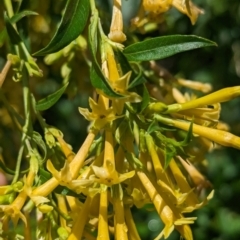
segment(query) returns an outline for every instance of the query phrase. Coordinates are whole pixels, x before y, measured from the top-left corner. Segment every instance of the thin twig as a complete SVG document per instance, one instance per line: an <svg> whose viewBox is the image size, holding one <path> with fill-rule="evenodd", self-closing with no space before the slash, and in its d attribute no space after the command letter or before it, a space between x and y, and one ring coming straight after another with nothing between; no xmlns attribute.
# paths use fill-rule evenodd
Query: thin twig
<svg viewBox="0 0 240 240"><path fill-rule="evenodd" d="M11 61L9 60L8 59L4 67L3 68L2 72L0 74L0 88L1 88L6 78L8 72L11 66Z"/></svg>

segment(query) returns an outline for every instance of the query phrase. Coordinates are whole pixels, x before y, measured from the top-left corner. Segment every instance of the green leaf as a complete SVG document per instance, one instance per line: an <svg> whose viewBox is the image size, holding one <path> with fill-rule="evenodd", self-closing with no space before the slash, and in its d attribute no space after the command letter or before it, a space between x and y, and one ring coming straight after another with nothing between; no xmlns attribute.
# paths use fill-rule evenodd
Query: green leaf
<svg viewBox="0 0 240 240"><path fill-rule="evenodd" d="M178 53L194 49L211 46L217 46L215 43L207 39L192 35L169 35L171 36L166 36L149 39L141 42L135 43L125 48L123 52L129 61L145 61L161 59L174 55Z"/></svg>
<svg viewBox="0 0 240 240"><path fill-rule="evenodd" d="M92 65L90 71L90 76L91 82L94 88L96 88L100 90L105 94L110 97L113 97L118 98L123 96L119 94L114 91L113 90L109 84L108 81L103 74L99 65L97 61L96 55L97 49L97 41L98 37L97 34L98 18L98 14L96 14L91 17L89 28L88 40L91 54L92 54Z"/></svg>
<svg viewBox="0 0 240 240"><path fill-rule="evenodd" d="M39 14L33 11L30 11L26 10L21 12L20 12L16 14L11 18L9 20L11 24L12 22L12 24L17 22L23 18L23 17L31 15L37 15ZM7 32L5 27L0 33L0 46L2 45L6 37L7 37Z"/></svg>
<svg viewBox="0 0 240 240"><path fill-rule="evenodd" d="M139 68L140 69L137 75L135 73L134 76L133 80L130 80L130 85L129 83L128 89L131 89L137 86L147 82L147 81L143 74L143 71Z"/></svg>
<svg viewBox="0 0 240 240"><path fill-rule="evenodd" d="M34 55L40 56L41 55L45 55L56 52L60 50L69 44L74 40L81 34L84 29L88 19L90 7L89 0L68 0L66 7L59 26L55 34L47 46L44 48L35 53Z"/></svg>
<svg viewBox="0 0 240 240"><path fill-rule="evenodd" d="M142 152L146 153L147 151L147 147L146 143L145 134L146 134L144 129L140 129L139 138L139 146L140 152Z"/></svg>
<svg viewBox="0 0 240 240"><path fill-rule="evenodd" d="M142 96L141 108L141 112L147 107L150 101L150 96L148 91L145 85L143 85L143 90L142 94L139 95Z"/></svg>
<svg viewBox="0 0 240 240"><path fill-rule="evenodd" d="M9 18L5 12L4 14L4 18L6 25L7 32L11 43L14 45L16 45L22 42L21 38L18 33L16 29L13 26Z"/></svg>
<svg viewBox="0 0 240 240"><path fill-rule="evenodd" d="M116 130L115 134L115 138L117 142L121 145L122 142L124 142L124 137L126 140L126 136L127 137L129 141L129 138L133 137L131 128L129 124L129 120L128 118L124 118L121 122ZM129 137L129 133L131 133L130 135Z"/></svg>
<svg viewBox="0 0 240 240"><path fill-rule="evenodd" d="M128 89L130 89L141 84L146 82L147 81L143 75L143 71L141 69L139 65L136 65L138 69L137 74L130 64L125 56L120 50L115 48L114 51L115 55L117 58L119 63L120 63L123 74L125 74L130 71L132 72L130 79L130 83L129 84Z"/></svg>
<svg viewBox="0 0 240 240"><path fill-rule="evenodd" d="M142 97L142 101L138 103L131 103L132 110L131 111L131 112L138 113L142 113L144 110L148 105L150 101L150 96L146 87L145 84L141 84L143 85L138 85L136 88L136 92ZM138 117L142 119L144 123L143 116L139 115Z"/></svg>
<svg viewBox="0 0 240 240"><path fill-rule="evenodd" d="M64 84L60 89L53 93L49 95L45 98L40 100L36 103L35 109L38 111L43 111L48 109L56 103L60 98L65 91L66 87L67 89L68 83Z"/></svg>
<svg viewBox="0 0 240 240"><path fill-rule="evenodd" d="M96 88L100 90L105 94L110 97L118 98L123 96L122 95L115 93L112 89L108 83L106 79L103 75L101 71L102 70L96 69L92 66L90 70L90 76L91 82L94 88Z"/></svg>
<svg viewBox="0 0 240 240"><path fill-rule="evenodd" d="M15 23L22 19L23 17L31 15L38 15L38 13L33 11L25 10L23 11L18 13L13 16L10 20L11 23Z"/></svg>
<svg viewBox="0 0 240 240"><path fill-rule="evenodd" d="M173 158L174 157L177 155L177 152L175 148L173 147L166 147L165 152L164 150L165 159L164 166L164 170L166 170L169 165L169 164Z"/></svg>
<svg viewBox="0 0 240 240"><path fill-rule="evenodd" d="M162 130L157 121L154 119L149 126L147 130L147 133L150 134L153 132L157 131L161 131Z"/></svg>
<svg viewBox="0 0 240 240"><path fill-rule="evenodd" d="M139 159L135 157L133 153L129 152L126 152L125 155L127 159L127 160L134 169L136 169L143 170L144 168L143 164L142 163Z"/></svg>
<svg viewBox="0 0 240 240"><path fill-rule="evenodd" d="M33 134L33 140L42 151L43 153L43 157L41 163L41 165L44 161L45 162L47 154L47 148L45 142L44 142L42 137L39 133L34 131Z"/></svg>
<svg viewBox="0 0 240 240"><path fill-rule="evenodd" d="M181 146L186 146L191 142L193 135L192 131L193 127L193 122L192 120L189 128L189 129L185 138L181 143Z"/></svg>

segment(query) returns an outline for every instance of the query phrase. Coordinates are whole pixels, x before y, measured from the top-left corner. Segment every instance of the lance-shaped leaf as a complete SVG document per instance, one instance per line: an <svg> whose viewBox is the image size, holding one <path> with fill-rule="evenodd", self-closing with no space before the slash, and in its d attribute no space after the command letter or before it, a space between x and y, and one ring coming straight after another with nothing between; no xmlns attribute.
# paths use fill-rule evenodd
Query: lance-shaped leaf
<svg viewBox="0 0 240 240"><path fill-rule="evenodd" d="M22 11L16 14L12 17L11 17L10 21L12 24L17 22L23 18L23 17L33 15L38 15L38 13L33 11L25 10L23 11Z"/></svg>
<svg viewBox="0 0 240 240"><path fill-rule="evenodd" d="M38 13L31 11L26 10L21 12L20 12L14 15L13 17L9 19L10 23L12 23L12 24L17 22L23 18L23 17L31 15L38 15ZM7 36L7 32L5 28L0 32L0 47L1 45L4 41Z"/></svg>
<svg viewBox="0 0 240 240"><path fill-rule="evenodd" d="M159 37L132 44L124 49L123 52L129 61L145 61L161 59L174 55L178 53L194 49L211 46L215 46L217 44L207 39L192 35L173 35L167 36Z"/></svg>
<svg viewBox="0 0 240 240"><path fill-rule="evenodd" d="M45 143L42 138L42 137L39 133L34 131L32 136L33 140L41 150L43 155L42 157L42 161L41 159L40 164L44 163L45 159L46 161L47 152L47 148Z"/></svg>
<svg viewBox="0 0 240 240"><path fill-rule="evenodd" d="M53 53L58 51L66 46L74 40L81 34L84 29L88 19L90 6L89 1L90 0L68 0L66 7L59 26L55 34L47 46L34 54L38 56Z"/></svg>
<svg viewBox="0 0 240 240"><path fill-rule="evenodd" d="M7 32L9 36L9 38L12 44L15 45L19 44L22 41L17 31L13 26L9 18L5 12L4 14L4 18L6 25Z"/></svg>
<svg viewBox="0 0 240 240"><path fill-rule="evenodd" d="M49 95L45 98L40 100L37 102L35 107L37 111L43 111L48 109L56 103L65 91L66 87L67 89L68 83L65 84L65 85L55 92Z"/></svg>

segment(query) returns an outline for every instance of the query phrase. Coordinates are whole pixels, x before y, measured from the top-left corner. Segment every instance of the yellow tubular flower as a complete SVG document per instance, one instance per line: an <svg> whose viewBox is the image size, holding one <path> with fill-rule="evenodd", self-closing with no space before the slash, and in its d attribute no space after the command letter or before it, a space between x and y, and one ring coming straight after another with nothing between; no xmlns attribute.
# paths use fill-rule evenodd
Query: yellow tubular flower
<svg viewBox="0 0 240 240"><path fill-rule="evenodd" d="M109 186L112 186L113 184L117 184L124 181L129 178L133 177L135 173L135 171L131 171L123 174L119 174L116 170L115 165L115 160L113 144L113 139L112 132L106 130L105 135L105 139L104 158L103 165L102 167L98 167L93 165L92 168L97 178L92 177L90 179L95 181Z"/></svg>
<svg viewBox="0 0 240 240"><path fill-rule="evenodd" d="M94 128L99 130L103 128L106 124L110 123L114 120L122 116L116 116L113 107L107 108L106 108L100 103L99 102L97 103L91 98L89 98L89 103L90 107L92 110L92 112L89 112L89 110L85 108L80 108L79 106L79 112L89 121L93 121L93 126Z"/></svg>
<svg viewBox="0 0 240 240"><path fill-rule="evenodd" d="M240 149L240 137L238 137L228 132L216 129L213 129L195 124L193 124L193 133L197 134L219 144L224 146L231 147L235 148ZM174 126L183 130L188 131L190 124L189 122L186 122L174 120Z"/></svg>
<svg viewBox="0 0 240 240"><path fill-rule="evenodd" d="M194 109L183 110L178 113L173 113L173 117L174 116L177 118L192 121L200 125L209 127L216 128L220 115L221 107L222 106L218 103L211 105L211 107L194 108Z"/></svg>
<svg viewBox="0 0 240 240"><path fill-rule="evenodd" d="M106 59L102 60L106 61L105 60L107 61L107 70L105 70L106 74L105 74L108 79L111 86L114 91L122 95L123 97L116 99L117 98L112 99L113 110L119 115L122 114L123 109L125 101L126 102L140 102L142 98L137 94L133 92L129 92L128 89L127 91L131 75L131 72L127 72L125 75L121 76L121 69L118 68L117 64L112 47L108 44L109 43L105 44L106 55ZM104 63L102 68L106 69L105 64L105 62Z"/></svg>
<svg viewBox="0 0 240 240"><path fill-rule="evenodd" d="M65 186L77 192L81 192L81 188L85 188L93 183L93 180L87 179L73 179L73 174L70 168L68 161L65 161L65 164L63 168L59 171L56 170L51 162L51 161L48 160L47 163L47 168L50 173L52 173L53 177L58 180L59 185Z"/></svg>
<svg viewBox="0 0 240 240"><path fill-rule="evenodd" d="M5 214L4 218L8 218L8 216L10 216L12 220L15 227L16 227L20 217L26 226L27 222L26 218L21 211L22 208L26 201L28 196L26 191L24 187L22 190L12 203L9 205L0 205L0 212L4 212ZM31 159L30 162L30 170L26 179L26 184L32 186L36 172L34 168L31 164Z"/></svg>
<svg viewBox="0 0 240 240"><path fill-rule="evenodd" d="M107 189L103 184L102 186L102 190L100 194L100 203L99 214L98 231L98 235L97 240L108 240L110 239L109 235L108 226L108 218L107 214L108 210L108 194Z"/></svg>
<svg viewBox="0 0 240 240"><path fill-rule="evenodd" d="M187 200L186 198L186 203L188 206L191 205L195 205L199 202L196 195L194 193L188 183L185 177L182 173L178 166L177 165L174 159L172 159L169 164L169 166L177 183L177 185L180 189L181 192L185 193L189 193L188 196Z"/></svg>
<svg viewBox="0 0 240 240"><path fill-rule="evenodd" d="M229 147L240 149L240 137L238 137L228 132L222 130L214 129L195 124L193 124L192 132L202 137L204 137L218 144ZM190 125L191 123L186 121L176 120L168 118L163 117L159 115L158 115L154 117L157 118L155 119L167 125L176 127L186 131L189 131Z"/></svg>
<svg viewBox="0 0 240 240"><path fill-rule="evenodd" d="M60 210L63 214L68 215L68 212L66 203L65 196L58 194L56 194L57 199L58 203L58 206ZM67 226L67 223L65 218L63 218L60 214L60 226L67 230L69 233L71 229Z"/></svg>
<svg viewBox="0 0 240 240"><path fill-rule="evenodd" d="M65 156L70 163L73 159L75 155L72 151L71 147L64 141L63 137L59 136L58 138L57 136L57 139Z"/></svg>
<svg viewBox="0 0 240 240"><path fill-rule="evenodd" d="M181 215L174 209L170 208L163 199L158 193L156 189L148 178L145 173L139 171L137 174L149 195L158 213L165 225L165 226L161 233L154 239L156 240L161 239L162 235L166 239L171 233L174 229L175 228L177 229L184 239L188 240L192 240L193 239L191 230L188 224L192 224L196 219L195 217L191 218L185 218Z"/></svg>
<svg viewBox="0 0 240 240"><path fill-rule="evenodd" d="M177 79L178 83L182 86L192 89L200 91L204 93L207 93L211 91L212 89L212 88L211 84L207 83L205 83L189 80L181 79Z"/></svg>
<svg viewBox="0 0 240 240"><path fill-rule="evenodd" d="M146 136L146 142L149 153L152 159L152 160L154 167L155 173L158 181L160 178L163 181L167 184L169 183L167 177L166 173L163 168L160 161L157 153L155 149L155 145L153 140L151 136L148 133Z"/></svg>
<svg viewBox="0 0 240 240"><path fill-rule="evenodd" d="M113 201L114 213L114 225L115 229L114 238L116 240L128 240L128 238L127 234L128 230L125 222L124 213L124 209L123 202L120 198L120 196L116 196L118 197L113 197Z"/></svg>
<svg viewBox="0 0 240 240"><path fill-rule="evenodd" d="M124 210L124 214L126 223L128 230L128 239L131 240L141 240L141 239L136 228L136 226L134 220L132 216L131 211L129 207L125 207Z"/></svg>
<svg viewBox="0 0 240 240"><path fill-rule="evenodd" d="M124 42L126 39L126 37L124 33L123 32L123 21L121 7L121 0L113 0L113 11L112 20L110 28L110 32L108 36L112 41L120 43Z"/></svg>
<svg viewBox="0 0 240 240"><path fill-rule="evenodd" d="M204 188L212 187L211 183L189 162L184 161L179 155L178 158L181 163L184 167L190 176L193 182L196 186L198 190L202 190L200 189Z"/></svg>
<svg viewBox="0 0 240 240"><path fill-rule="evenodd" d="M76 219L75 220L73 224L72 230L68 238L68 240L77 240L81 239L84 231L84 228L87 222L90 209L91 199L90 197L87 197L83 206L80 213L78 214Z"/></svg>
<svg viewBox="0 0 240 240"><path fill-rule="evenodd" d="M23 221L26 226L27 223L26 218L21 211L21 209L24 204L26 200L27 195L23 192L21 192L17 197L12 204L8 205L0 205L0 212L4 212L4 216L3 219L10 217L15 227L16 227L19 220L19 218ZM18 205L19 204L21 205Z"/></svg>
<svg viewBox="0 0 240 240"><path fill-rule="evenodd" d="M97 131L91 131L88 135L83 144L69 165L69 169L71 170L72 178L72 179L76 179L78 176L80 169L83 165L85 159L88 153L90 147L97 133ZM53 177L40 186L33 190L32 194L36 196L41 196L45 197L51 193L59 184L59 181L54 177ZM65 172L67 171L63 171L61 172ZM65 173L68 174L70 173Z"/></svg>
<svg viewBox="0 0 240 240"><path fill-rule="evenodd" d="M181 104L173 104L168 106L168 110L163 113L169 113L178 112L184 110L201 107L217 103L225 102L235 98L239 96L240 94L240 86L234 86L236 87L231 87L222 89L213 93L207 95Z"/></svg>

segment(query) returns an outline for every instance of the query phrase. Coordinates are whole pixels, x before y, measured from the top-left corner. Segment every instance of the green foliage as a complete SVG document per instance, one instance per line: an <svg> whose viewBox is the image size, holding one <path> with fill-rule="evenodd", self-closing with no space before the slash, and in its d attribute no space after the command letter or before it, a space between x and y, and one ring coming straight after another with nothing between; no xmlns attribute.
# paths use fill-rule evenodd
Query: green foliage
<svg viewBox="0 0 240 240"><path fill-rule="evenodd" d="M40 100L36 103L35 109L38 111L43 111L48 109L54 105L60 98L65 91L68 85L68 83L65 83L60 89L53 93L49 95L45 98Z"/></svg>
<svg viewBox="0 0 240 240"><path fill-rule="evenodd" d="M211 82L218 88L239 85L239 34L238 27L240 20L238 12L240 8L239 2L222 0L220 2L196 0L205 9L205 13L193 28L184 16L171 10L168 15L164 15L165 22L152 16L155 22L143 31L140 27L133 35L130 28L126 25L127 42L122 45L111 40L105 35L109 30L110 17L106 12L96 11L92 0L69 0L67 1L12 1L14 16L9 10L1 20L0 45L7 43L1 47L0 66L8 59L12 63L12 67L0 92L0 115L2 120L0 124L0 142L3 158L0 162L0 169L12 176L13 185L23 181L23 176L27 175L31 166L30 155L34 153L37 160L38 173L34 181L33 188L38 187L50 180L52 175L46 167L45 160L50 159L59 172L64 166L66 158L58 142L60 134L43 137L49 124L57 127L64 132L64 139L73 146L73 153L77 151L87 132L87 124L76 112L78 106L87 107L87 97L92 95L92 86L97 93L110 99L113 109L116 103L123 103L123 114L103 128L90 147L80 174L90 166L96 158L99 162L94 165L100 168L105 144L105 136L101 135L105 130L114 129L114 155L118 154L119 146L123 146L125 155L124 170L120 169L120 174L125 173L125 164L130 170L148 172L146 165L139 156L139 152L147 155L146 135L150 135L154 140L154 147L164 155L164 171L168 171L172 159L179 155L193 161L192 154L189 150L199 138L191 132L196 119L183 114L181 121L189 120L191 124L189 130L184 133L170 125L155 122L155 114L164 115L163 118L174 118L179 116L175 113L165 114L166 106L174 102L170 91L175 88L190 96L199 94L195 89L189 90L177 82L178 78L195 79L204 82ZM218 149L213 153L207 154L208 162L195 162L195 166L209 178L216 190L215 197L202 209L197 211L197 221L193 227L194 239L201 240L209 239L236 240L240 238L239 228L240 212L236 199L240 193L239 182L239 151ZM164 226L156 212L148 211L154 208L153 204L149 204L142 210L134 208L133 213L141 239L151 239L157 236ZM130 73L129 82L123 94L116 91L106 73L103 72L103 62L107 61L106 52L110 48L120 76ZM41 223L39 236L50 231L56 238L63 233L65 239L69 233L65 229L57 228L57 219L62 215L57 206L54 206L54 214L49 213ZM239 136L239 99L222 106L222 119L230 124L234 133ZM57 195L73 196L84 205L87 193L78 194L67 186L58 186L52 193L50 199L53 206ZM35 56L44 56L50 53L53 60L50 67L39 57L36 63L30 54L32 48ZM11 204L23 187L6 195L1 204ZM118 185L124 197L128 194L128 180ZM98 9L110 8L107 1L96 1ZM209 190L200 185L195 190L203 194ZM156 70L148 61L157 60L157 65L162 67ZM21 239L15 231L9 231L9 237ZM179 239L179 235L175 232L167 239L174 240ZM208 48L195 51L190 50L213 46L217 43L219 48ZM132 97L135 92L141 97L141 101L136 100L136 96ZM185 1L187 10L191 8L190 1ZM133 142L135 148L131 151L127 150ZM156 92L162 94L159 102ZM12 74L18 83L11 81ZM89 230L92 226L87 224L85 229ZM22 29L27 30L24 38ZM190 178L184 170L185 178ZM88 186L89 191L97 191ZM135 9L135 3L129 1ZM49 231L49 225L55 226ZM10 48L12 54L7 56ZM149 176L155 171L153 167ZM171 75L165 68L171 71ZM95 112L91 108L90 113Z"/></svg>
<svg viewBox="0 0 240 240"><path fill-rule="evenodd" d="M181 35L174 35L170 36L158 37L152 39L148 39L141 42L135 43L126 47L123 52L129 61L146 61L162 59L182 52L191 50L204 47L212 46L216 46L216 43L206 39L197 36L185 35L187 36Z"/></svg>
<svg viewBox="0 0 240 240"><path fill-rule="evenodd" d="M34 55L39 56L57 52L69 44L74 40L81 34L84 29L88 19L89 15L90 6L88 0L68 0L59 26L56 33L55 34L52 38L48 45L42 49L36 52Z"/></svg>

